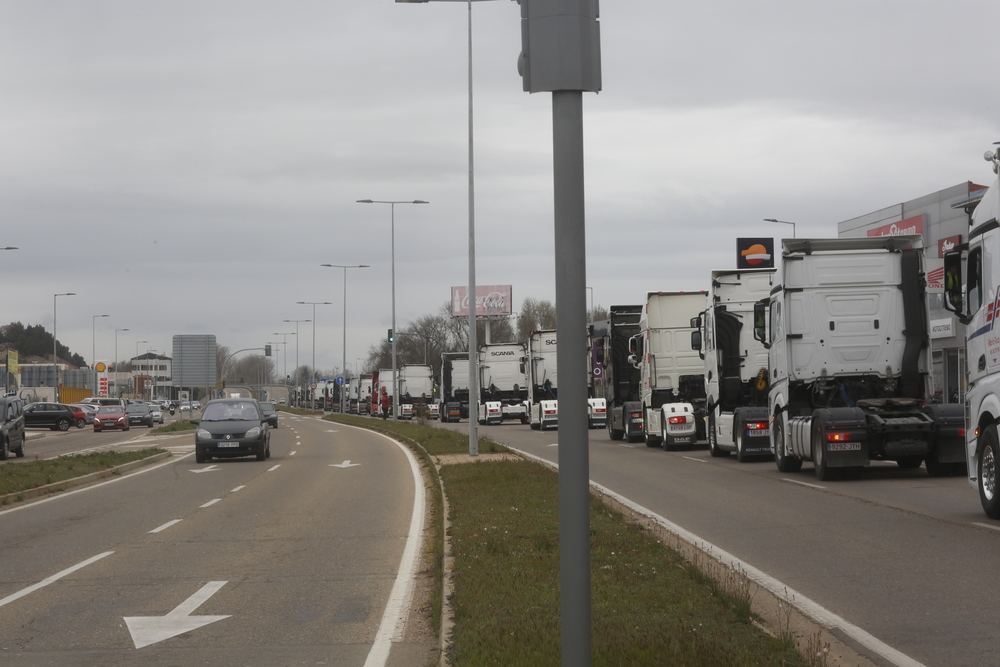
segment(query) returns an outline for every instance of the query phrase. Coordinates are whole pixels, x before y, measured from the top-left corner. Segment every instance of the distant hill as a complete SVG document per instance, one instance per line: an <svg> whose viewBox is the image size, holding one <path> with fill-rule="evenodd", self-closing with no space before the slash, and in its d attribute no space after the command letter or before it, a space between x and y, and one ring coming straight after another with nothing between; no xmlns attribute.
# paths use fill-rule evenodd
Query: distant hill
<svg viewBox="0 0 1000 667"><path fill-rule="evenodd" d="M0 343L18 351L20 357L36 356L51 359L53 344L52 334L44 329L41 325L26 326L19 322L14 322L0 327ZM87 362L79 354L73 353L63 344L57 343L57 357L74 367L87 367Z"/></svg>

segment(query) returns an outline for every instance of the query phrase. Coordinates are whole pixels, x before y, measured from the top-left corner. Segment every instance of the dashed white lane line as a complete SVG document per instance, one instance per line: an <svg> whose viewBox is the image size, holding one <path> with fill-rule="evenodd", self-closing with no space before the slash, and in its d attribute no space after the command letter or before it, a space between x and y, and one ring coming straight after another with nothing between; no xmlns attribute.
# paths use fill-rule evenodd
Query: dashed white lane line
<svg viewBox="0 0 1000 667"><path fill-rule="evenodd" d="M46 586L66 576L114 553L113 551L107 551L90 558L62 571L35 584L10 595L0 600L0 607L6 606L5 605L29 594Z"/></svg>
<svg viewBox="0 0 1000 667"><path fill-rule="evenodd" d="M281 464L276 464L267 470L267 472L271 472L276 470L281 467Z"/></svg>
<svg viewBox="0 0 1000 667"><path fill-rule="evenodd" d="M289 453L289 456L294 456L296 453L296 451L294 450Z"/></svg>
<svg viewBox="0 0 1000 667"><path fill-rule="evenodd" d="M200 506L200 508L206 508L212 505L221 501L222 500L218 498L210 501Z"/></svg>
<svg viewBox="0 0 1000 667"><path fill-rule="evenodd" d="M973 525L985 528L996 531L1000 531L1000 526L987 524L978 522L972 522L972 526Z"/></svg>
<svg viewBox="0 0 1000 667"><path fill-rule="evenodd" d="M792 483L811 488L818 489L826 489L826 487L788 478L781 478L781 481Z"/></svg>
<svg viewBox="0 0 1000 667"><path fill-rule="evenodd" d="M239 491L246 487L244 486L246 485L241 485L232 489L231 492L234 493Z"/></svg>
<svg viewBox="0 0 1000 667"><path fill-rule="evenodd" d="M687 456L682 456L683 459L685 459L701 463L706 463L706 460Z"/></svg>
<svg viewBox="0 0 1000 667"><path fill-rule="evenodd" d="M168 522L148 532L151 534L160 532L176 524L181 522L181 519L176 519Z"/></svg>

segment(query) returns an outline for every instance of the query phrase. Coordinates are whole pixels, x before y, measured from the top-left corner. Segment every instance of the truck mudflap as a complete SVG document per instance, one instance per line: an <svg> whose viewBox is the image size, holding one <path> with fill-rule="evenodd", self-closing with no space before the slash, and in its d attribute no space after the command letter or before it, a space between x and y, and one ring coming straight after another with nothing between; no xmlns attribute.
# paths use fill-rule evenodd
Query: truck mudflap
<svg viewBox="0 0 1000 667"><path fill-rule="evenodd" d="M933 445L925 460L928 473L933 476L962 475L967 474L965 443L966 439L965 410L961 404L935 404L922 407L922 411L935 423Z"/></svg>
<svg viewBox="0 0 1000 667"><path fill-rule="evenodd" d="M859 467L870 465L870 438L866 413L858 407L852 408L828 408L818 409L813 412L810 431L810 449L814 466L828 468Z"/></svg>
<svg viewBox="0 0 1000 667"><path fill-rule="evenodd" d="M695 444L698 437L694 406L689 403L668 403L661 406L661 429L664 447L682 444Z"/></svg>
<svg viewBox="0 0 1000 667"><path fill-rule="evenodd" d="M544 400L539 403L538 419L539 427L543 430L550 428L558 428L558 402L555 400Z"/></svg>
<svg viewBox="0 0 1000 667"><path fill-rule="evenodd" d="M768 456L772 455L770 443L770 422L767 407L739 407L734 415L734 440L737 433L742 434L742 440L737 447L737 455L745 457Z"/></svg>
<svg viewBox="0 0 1000 667"><path fill-rule="evenodd" d="M606 399L602 398L588 398L588 424L589 428L604 428L607 423L607 416Z"/></svg>
<svg viewBox="0 0 1000 667"><path fill-rule="evenodd" d="M400 410L399 419L413 419L413 404L404 404L400 403Z"/></svg>
<svg viewBox="0 0 1000 667"><path fill-rule="evenodd" d="M441 414L441 421L446 422L459 422L462 417L462 413L461 404L456 402L450 402L444 404Z"/></svg>
<svg viewBox="0 0 1000 667"><path fill-rule="evenodd" d="M503 417L502 404L498 401L489 401L479 404L479 424L497 425L502 423Z"/></svg>

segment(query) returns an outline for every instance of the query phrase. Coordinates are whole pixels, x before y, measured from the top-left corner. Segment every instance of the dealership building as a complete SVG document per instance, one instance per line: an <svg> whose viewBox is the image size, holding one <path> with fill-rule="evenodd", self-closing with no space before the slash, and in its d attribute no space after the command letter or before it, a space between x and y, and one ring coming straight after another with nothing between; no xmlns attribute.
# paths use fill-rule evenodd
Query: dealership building
<svg viewBox="0 0 1000 667"><path fill-rule="evenodd" d="M961 243L967 242L972 212L986 191L987 186L966 182L913 200L897 204L837 224L839 237L856 237L916 234L923 237L925 271L928 279L930 334L933 357L933 374L934 390L942 402L950 403L961 402L967 389L965 381L965 327L943 305L944 253Z"/></svg>

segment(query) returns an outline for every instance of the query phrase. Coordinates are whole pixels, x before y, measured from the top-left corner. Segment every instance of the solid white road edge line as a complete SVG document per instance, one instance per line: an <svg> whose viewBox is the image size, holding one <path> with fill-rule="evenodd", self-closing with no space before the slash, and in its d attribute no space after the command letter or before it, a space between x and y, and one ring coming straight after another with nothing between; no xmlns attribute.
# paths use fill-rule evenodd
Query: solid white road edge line
<svg viewBox="0 0 1000 667"><path fill-rule="evenodd" d="M414 580L417 571L424 524L425 500L425 489L418 462L408 447L386 435L378 433L401 449L408 459L415 487L414 491L413 510L406 542L395 581L393 586L374 642L363 667L384 667L388 659L392 641L402 641L413 591Z"/></svg>
<svg viewBox="0 0 1000 667"><path fill-rule="evenodd" d="M50 584L80 569L114 553L113 551L107 551L97 555L62 571L35 584L10 595L0 600L0 607L1 607Z"/></svg>
<svg viewBox="0 0 1000 667"><path fill-rule="evenodd" d="M927 667L885 643L859 627L854 625L776 579L654 512L591 480L591 486L640 514L654 521L692 545L699 545L710 552L725 566L742 570L746 576L779 598L786 600L806 615L825 627L840 630L855 641L898 667ZM527 457L558 469L558 464L506 444L509 449Z"/></svg>
<svg viewBox="0 0 1000 667"><path fill-rule="evenodd" d="M980 527L989 529L995 531L1000 531L1000 526L993 525L977 522L972 522L972 526L973 525Z"/></svg>
<svg viewBox="0 0 1000 667"><path fill-rule="evenodd" d="M22 510L33 508L46 503L63 499L74 495L80 493L86 492L110 484L119 482L130 479L135 476L149 472L165 466L173 464L194 454L193 451L176 458L172 456L162 463L139 469L135 472L79 489L65 492L52 496L24 505L0 511L0 516Z"/></svg>

